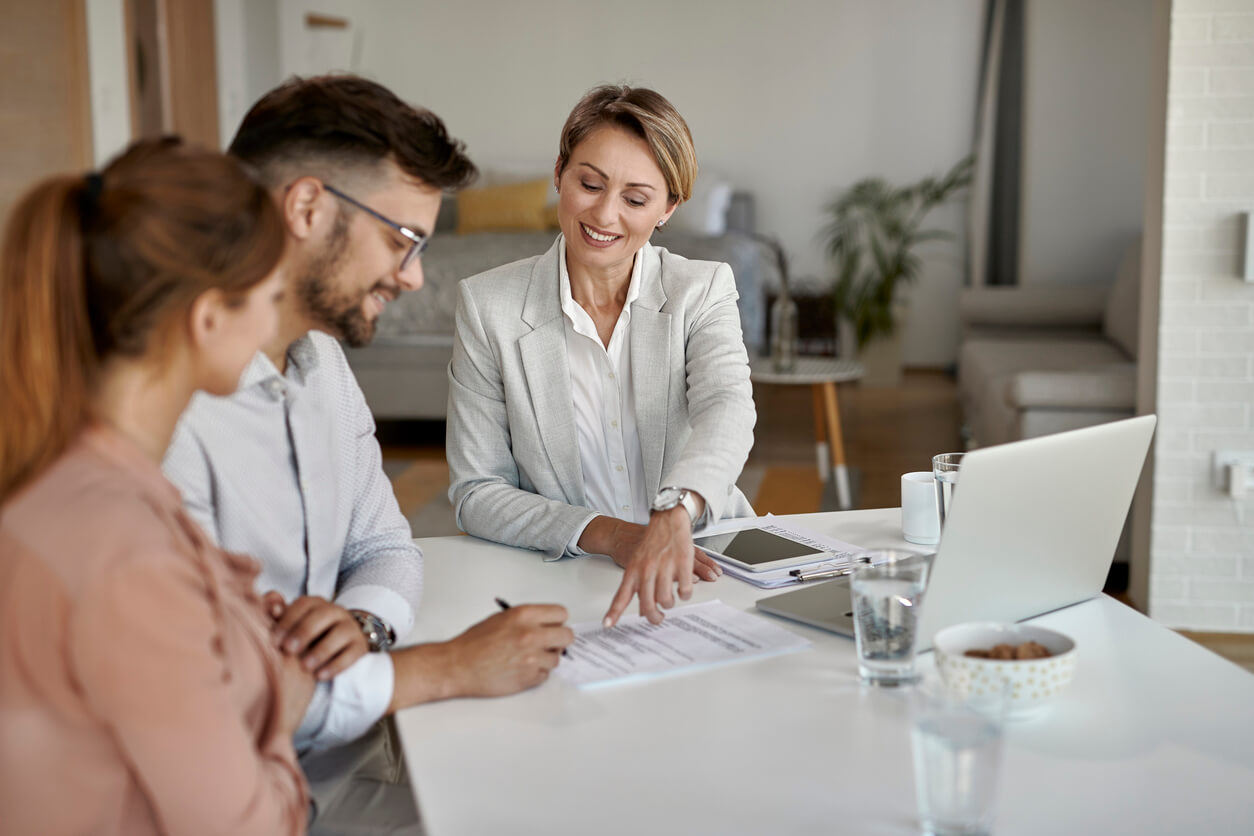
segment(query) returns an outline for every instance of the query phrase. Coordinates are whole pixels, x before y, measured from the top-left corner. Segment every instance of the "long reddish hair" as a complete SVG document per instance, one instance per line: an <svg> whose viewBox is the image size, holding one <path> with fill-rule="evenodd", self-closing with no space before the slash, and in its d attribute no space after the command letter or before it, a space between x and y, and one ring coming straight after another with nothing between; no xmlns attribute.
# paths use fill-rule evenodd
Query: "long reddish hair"
<svg viewBox="0 0 1254 836"><path fill-rule="evenodd" d="M114 355L140 356L161 346L153 344L169 332L200 294L215 288L237 299L271 272L282 256L285 238L281 219L270 195L230 157L184 145L176 138L138 141L99 174L56 176L34 186L12 210L0 255L0 502L41 472L66 448L88 419L101 362Z"/></svg>

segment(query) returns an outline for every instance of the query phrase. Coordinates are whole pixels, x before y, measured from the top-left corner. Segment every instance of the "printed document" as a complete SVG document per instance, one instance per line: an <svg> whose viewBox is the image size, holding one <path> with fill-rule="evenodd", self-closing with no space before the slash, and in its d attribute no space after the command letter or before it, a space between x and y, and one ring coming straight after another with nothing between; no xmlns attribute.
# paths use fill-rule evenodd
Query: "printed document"
<svg viewBox="0 0 1254 836"><path fill-rule="evenodd" d="M573 625L576 638L556 670L556 675L578 687L590 687L799 650L811 642L762 617L741 611L716 600L678 607L668 611L661 625L652 625L642 616L623 617L614 628L604 629L598 621Z"/></svg>

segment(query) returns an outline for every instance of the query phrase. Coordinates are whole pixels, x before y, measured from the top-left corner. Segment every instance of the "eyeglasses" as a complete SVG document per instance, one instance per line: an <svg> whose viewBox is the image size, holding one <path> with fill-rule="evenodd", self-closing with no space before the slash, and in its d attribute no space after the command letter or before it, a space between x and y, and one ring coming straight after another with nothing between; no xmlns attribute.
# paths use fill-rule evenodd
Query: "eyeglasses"
<svg viewBox="0 0 1254 836"><path fill-rule="evenodd" d="M429 243L429 236L423 235L407 227L397 223L380 213L333 187L324 183L324 187L328 192L370 215L399 233L411 243L400 263L399 270L403 272L424 252Z"/></svg>

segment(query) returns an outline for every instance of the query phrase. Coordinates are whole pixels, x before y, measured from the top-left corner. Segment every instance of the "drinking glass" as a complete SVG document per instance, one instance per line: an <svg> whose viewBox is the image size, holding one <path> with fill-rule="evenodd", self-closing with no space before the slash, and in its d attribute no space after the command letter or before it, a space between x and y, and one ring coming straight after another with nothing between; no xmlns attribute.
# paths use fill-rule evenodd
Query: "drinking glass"
<svg viewBox="0 0 1254 836"><path fill-rule="evenodd" d="M1009 694L1005 692L963 695L947 690L936 680L919 687L913 697L912 718L913 757L918 811L923 832L932 836L982 836L991 832L1002 756L1004 716Z"/></svg>
<svg viewBox="0 0 1254 836"><path fill-rule="evenodd" d="M933 457L933 472L937 497L937 508L940 527L943 531L943 526L950 509L953 495L955 491L964 452L938 454Z"/></svg>
<svg viewBox="0 0 1254 836"><path fill-rule="evenodd" d="M903 552L880 551L863 553L857 557L869 557L872 563L858 565L851 576L855 634L860 676L868 685L895 686L915 681L914 664L917 642L917 628L927 577L928 565L926 557Z"/></svg>

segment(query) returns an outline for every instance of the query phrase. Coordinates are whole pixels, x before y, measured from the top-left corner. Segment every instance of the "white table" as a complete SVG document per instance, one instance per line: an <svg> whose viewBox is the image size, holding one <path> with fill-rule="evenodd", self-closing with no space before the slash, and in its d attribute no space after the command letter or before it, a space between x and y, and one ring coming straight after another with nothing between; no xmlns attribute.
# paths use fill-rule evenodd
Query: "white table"
<svg viewBox="0 0 1254 836"><path fill-rule="evenodd" d="M505 699L452 701L408 709L397 716L414 784L430 836L461 834L911 834L917 832L908 719L901 693L859 687L852 640L780 620L814 642L803 652L582 693L553 678L536 690ZM1080 648L1076 680L1046 715L1009 725L996 832L1007 834L1254 834L1254 676L1105 596L1037 619L1075 638ZM494 595L515 602L561 602L578 622L600 619L622 572L600 557L546 564L537 555L462 537L420 539L426 558L426 595L411 642L448 638L495 610ZM899 539L899 510L887 509L801 516L803 524L864 546L909 546ZM726 577L698 587L693 600L718 599L748 610L765 592ZM920 666L931 672L931 654L924 654Z"/></svg>
<svg viewBox="0 0 1254 836"><path fill-rule="evenodd" d="M751 378L753 382L786 385L811 385L813 393L817 467L820 480L825 482L830 474L834 474L838 501L843 510L851 508L851 494L841 426L836 383L859 380L864 374L863 367L855 361L830 357L798 356L794 368L787 371L776 371L769 357L754 357L751 362Z"/></svg>

